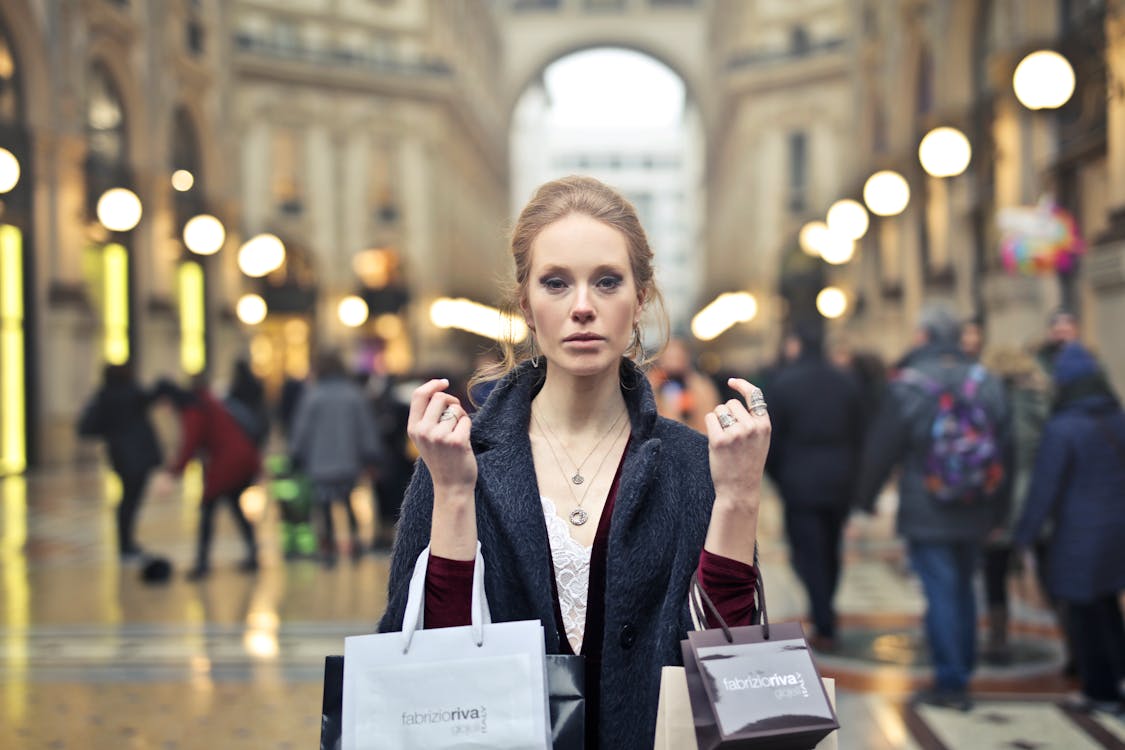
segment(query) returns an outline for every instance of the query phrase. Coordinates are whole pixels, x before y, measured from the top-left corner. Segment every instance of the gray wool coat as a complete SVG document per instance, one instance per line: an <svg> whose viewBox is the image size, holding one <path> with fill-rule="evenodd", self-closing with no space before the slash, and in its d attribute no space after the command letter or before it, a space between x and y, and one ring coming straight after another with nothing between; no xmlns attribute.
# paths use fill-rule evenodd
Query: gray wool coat
<svg viewBox="0 0 1125 750"><path fill-rule="evenodd" d="M624 464L609 531L599 733L601 748L652 748L662 666L683 664L679 643L691 626L686 595L702 549L714 499L706 438L683 425L658 416L649 383L635 364L622 360L622 388L631 420L632 436ZM538 619L544 627L547 653L560 653L561 635L556 623L549 546L528 434L531 400L541 386L546 367L532 368L527 362L500 381L473 422L471 438L479 469L475 497L478 534L485 563L485 589L494 622ZM404 502L392 558L387 609L379 625L379 632L400 631L413 562L429 541L433 498L432 479L420 460Z"/></svg>

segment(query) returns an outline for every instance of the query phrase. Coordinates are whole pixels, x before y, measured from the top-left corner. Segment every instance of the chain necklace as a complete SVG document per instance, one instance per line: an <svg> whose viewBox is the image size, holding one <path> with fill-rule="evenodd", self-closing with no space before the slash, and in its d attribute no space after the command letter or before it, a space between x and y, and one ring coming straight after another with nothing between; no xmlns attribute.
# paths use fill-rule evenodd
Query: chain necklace
<svg viewBox="0 0 1125 750"><path fill-rule="evenodd" d="M533 409L532 416L540 430L544 432L545 436L549 433L559 445L572 465L576 466L574 474L570 476L570 481L577 486L585 483L585 478L581 473L581 469L609 434L613 432L621 420L627 413L627 409L621 412L609 428L593 446L581 463L576 464L554 432L545 422L541 422ZM561 462L559 466L562 471Z"/></svg>
<svg viewBox="0 0 1125 750"><path fill-rule="evenodd" d="M589 514L582 506L593 485L593 480L582 493L581 499L576 495L574 488L568 484L571 493L575 500L577 506L568 515L569 522L575 526L583 526L589 519ZM566 472L563 468L550 438L542 429L542 425L532 411L532 416L540 430L561 473L565 476ZM611 451L607 451L603 455L600 463L591 478L595 480L600 473ZM610 445L614 445L620 437L628 423L627 421L619 431ZM620 417L614 424L620 423Z"/></svg>

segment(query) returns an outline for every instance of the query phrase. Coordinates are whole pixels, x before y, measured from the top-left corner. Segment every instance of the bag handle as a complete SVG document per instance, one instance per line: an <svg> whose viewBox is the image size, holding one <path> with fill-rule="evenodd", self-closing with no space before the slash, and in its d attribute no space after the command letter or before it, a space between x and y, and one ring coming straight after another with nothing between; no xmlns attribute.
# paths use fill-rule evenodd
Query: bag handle
<svg viewBox="0 0 1125 750"><path fill-rule="evenodd" d="M407 653L416 630L424 628L424 612L425 584L431 548L427 545L418 556L409 585L403 623L403 654ZM480 543L478 540L476 550L470 608L470 616L473 641L477 647L482 646L484 637L483 627L492 622L484 587L484 563Z"/></svg>
<svg viewBox="0 0 1125 750"><path fill-rule="evenodd" d="M727 624L718 611L712 600L703 588L697 572L693 574L689 592L689 603L696 621L702 625L706 625L707 619L705 609L718 624L728 643L733 643L733 637ZM759 606L752 620L752 624L761 624L763 631L763 639L769 640L770 632L763 579L761 573L758 556L758 546L755 540L753 559L753 567L755 571L755 591Z"/></svg>

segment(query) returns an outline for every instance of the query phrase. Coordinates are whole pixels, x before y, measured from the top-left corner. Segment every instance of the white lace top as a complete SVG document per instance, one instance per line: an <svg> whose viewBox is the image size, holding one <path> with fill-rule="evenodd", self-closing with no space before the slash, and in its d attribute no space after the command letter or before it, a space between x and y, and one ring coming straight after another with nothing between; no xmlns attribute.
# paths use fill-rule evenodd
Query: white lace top
<svg viewBox="0 0 1125 750"><path fill-rule="evenodd" d="M575 654L581 653L586 618L592 547L585 547L571 537L567 522L558 515L554 503L546 497L541 498L555 574L560 608L567 638Z"/></svg>

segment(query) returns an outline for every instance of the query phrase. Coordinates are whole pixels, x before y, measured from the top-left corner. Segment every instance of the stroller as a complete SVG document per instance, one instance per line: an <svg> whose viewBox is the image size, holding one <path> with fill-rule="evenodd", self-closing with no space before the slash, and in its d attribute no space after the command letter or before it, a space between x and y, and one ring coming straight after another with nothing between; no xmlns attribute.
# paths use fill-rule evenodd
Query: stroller
<svg viewBox="0 0 1125 750"><path fill-rule="evenodd" d="M271 478L269 485L271 495L278 500L281 512L281 537L283 556L287 559L315 556L318 546L316 534L311 523L311 483L293 464L287 455L274 455L267 458L266 463Z"/></svg>

